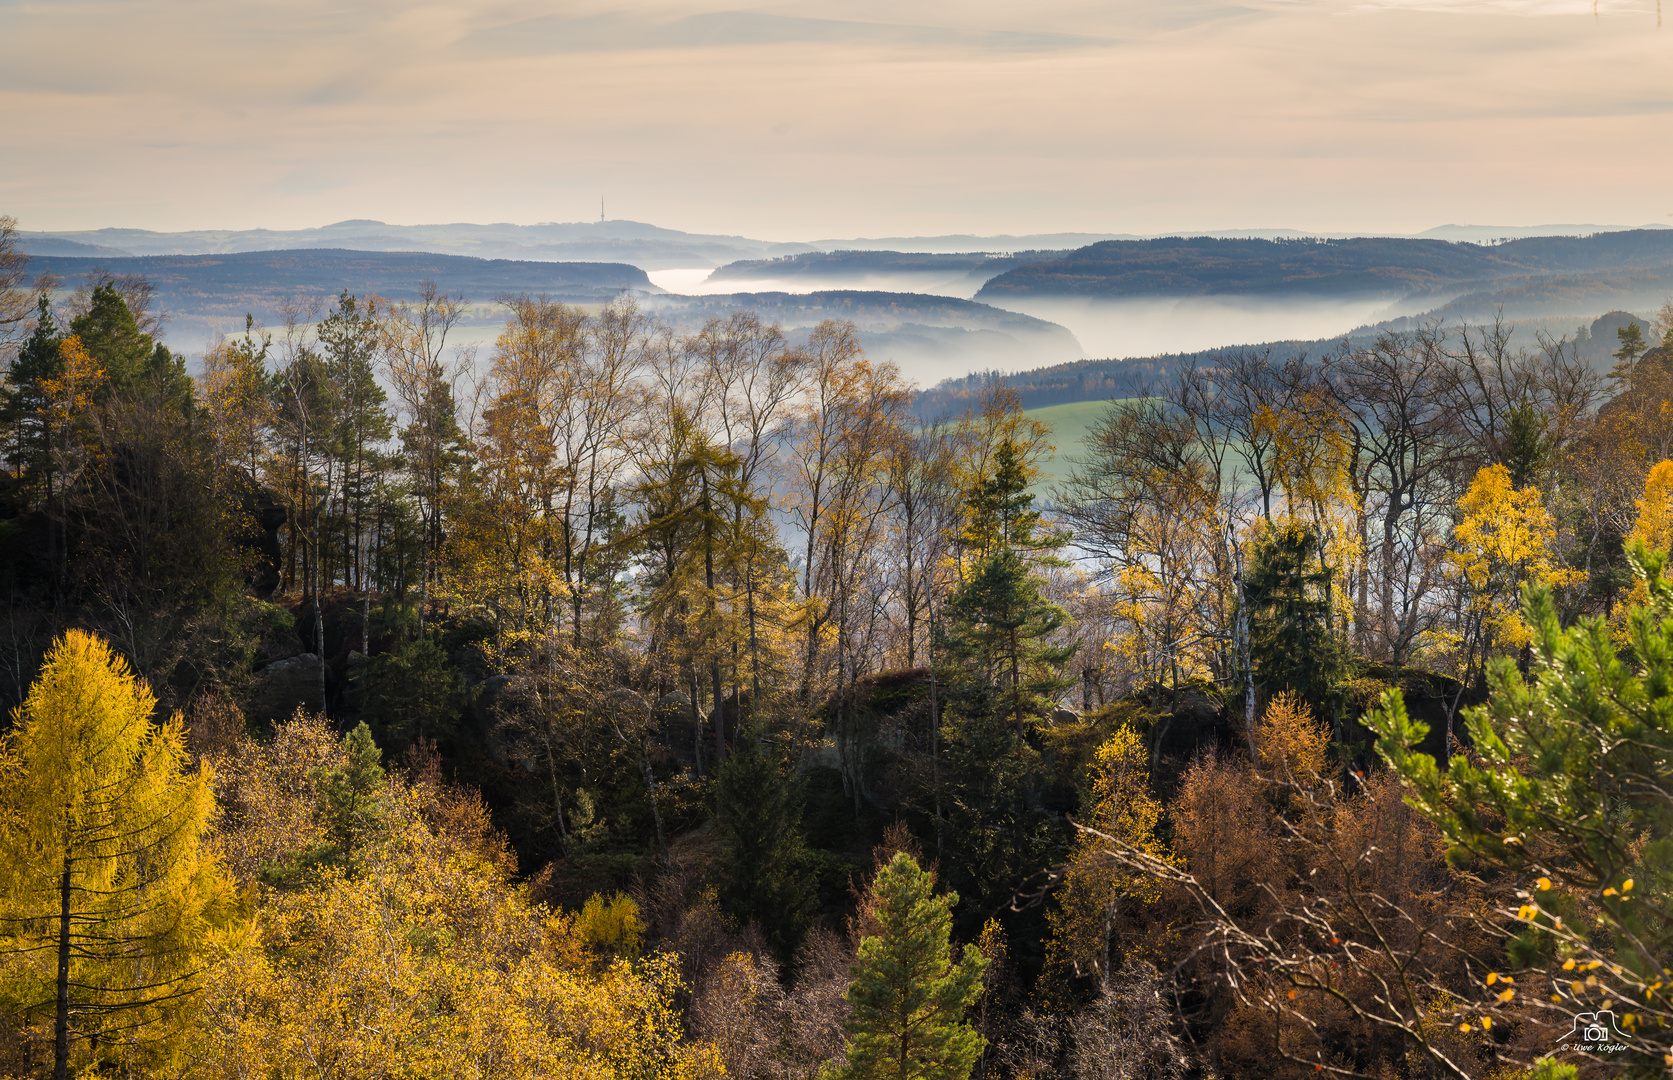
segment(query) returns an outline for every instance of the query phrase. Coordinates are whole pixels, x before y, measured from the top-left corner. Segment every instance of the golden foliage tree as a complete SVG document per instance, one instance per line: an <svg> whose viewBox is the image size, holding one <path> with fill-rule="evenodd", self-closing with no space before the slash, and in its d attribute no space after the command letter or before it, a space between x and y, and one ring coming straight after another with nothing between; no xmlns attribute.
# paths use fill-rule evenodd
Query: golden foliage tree
<svg viewBox="0 0 1673 1080"><path fill-rule="evenodd" d="M6 1005L29 1025L52 1023L54 1077L65 1080L74 1062L107 1062L163 1053L178 1035L203 984L205 969L227 932L237 924L238 903L216 860L204 844L213 801L208 769L189 774L180 715L157 727L151 721L156 699L102 640L81 631L70 631L57 643L15 719L17 725L0 754L0 990Z"/></svg>
<svg viewBox="0 0 1673 1080"><path fill-rule="evenodd" d="M1584 578L1583 574L1558 566L1554 552L1555 525L1536 487L1514 488L1508 468L1496 464L1479 470L1459 505L1460 518L1447 561L1460 592L1465 613L1462 670L1466 680L1495 648L1520 648L1529 641L1529 631L1520 614L1519 599L1523 587L1530 583L1557 588Z"/></svg>
<svg viewBox="0 0 1673 1080"><path fill-rule="evenodd" d="M1330 739L1328 730L1317 722L1306 704L1293 694L1286 692L1277 695L1268 703L1258 730L1257 757L1262 770L1271 777L1282 782L1308 784L1324 778Z"/></svg>
<svg viewBox="0 0 1673 1080"><path fill-rule="evenodd" d="M530 902L526 887L514 882L515 860L489 822L480 801L443 784L435 767L407 775L371 774L356 802L378 827L361 831L352 863L306 858L331 836L343 809L339 779L355 764L352 739L336 740L322 720L300 716L280 726L268 748L246 742L235 754L245 762L221 792L223 840L260 898L259 932L220 967L206 997L193 1057L205 1077L576 1077L585 1080L677 1080L718 1075L718 1060L710 1047L685 1041L674 1001L682 989L676 957L631 958L643 929L631 900L597 901L577 919Z"/></svg>
<svg viewBox="0 0 1673 1080"><path fill-rule="evenodd" d="M1091 773L1092 802L1064 876L1056 910L1048 914L1052 934L1047 946L1047 986L1055 993L1070 974L1094 978L1107 990L1112 972L1111 941L1120 902L1124 896L1141 903L1154 902L1160 896L1153 884L1112 864L1105 854L1109 836L1164 859L1167 851L1156 834L1163 807L1150 791L1147 750L1143 736L1131 726L1123 723L1097 750Z"/></svg>
<svg viewBox="0 0 1673 1080"><path fill-rule="evenodd" d="M1643 496L1637 500L1638 516L1628 541L1640 540L1654 550L1673 550L1673 460L1663 460L1653 467L1646 478Z"/></svg>

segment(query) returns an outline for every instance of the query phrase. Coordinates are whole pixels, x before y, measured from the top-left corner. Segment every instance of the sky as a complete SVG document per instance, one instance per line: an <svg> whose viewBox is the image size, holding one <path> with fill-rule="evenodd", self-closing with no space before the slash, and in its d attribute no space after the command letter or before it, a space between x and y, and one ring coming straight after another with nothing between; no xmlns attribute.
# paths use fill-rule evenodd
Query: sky
<svg viewBox="0 0 1673 1080"><path fill-rule="evenodd" d="M949 233L1132 232L1273 228L1407 233L1442 224L1673 224L1673 26L1661 28L1657 0L889 0L780 3L323 0L0 0L0 209L26 229L306 227L356 217L403 223L596 220L601 195L609 215L682 229L784 240Z"/></svg>

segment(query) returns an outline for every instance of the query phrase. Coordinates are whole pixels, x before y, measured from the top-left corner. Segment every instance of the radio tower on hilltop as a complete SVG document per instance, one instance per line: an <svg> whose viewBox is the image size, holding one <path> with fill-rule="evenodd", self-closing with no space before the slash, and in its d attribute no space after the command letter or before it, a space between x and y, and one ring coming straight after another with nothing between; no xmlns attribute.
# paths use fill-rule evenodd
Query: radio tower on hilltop
<svg viewBox="0 0 1673 1080"><path fill-rule="evenodd" d="M605 221L605 207L603 195L601 193L600 204L600 211L599 222L602 223Z"/></svg>

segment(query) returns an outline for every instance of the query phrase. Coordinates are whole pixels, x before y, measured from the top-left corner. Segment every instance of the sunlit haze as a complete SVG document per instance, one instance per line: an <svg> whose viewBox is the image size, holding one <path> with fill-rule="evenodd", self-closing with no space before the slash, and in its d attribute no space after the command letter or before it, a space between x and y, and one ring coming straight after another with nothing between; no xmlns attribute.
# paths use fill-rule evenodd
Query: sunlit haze
<svg viewBox="0 0 1673 1080"><path fill-rule="evenodd" d="M1151 233L1260 227L1412 233L1444 222L1673 224L1673 146L1668 131L1673 43L1653 0L1133 0L1100 3L919 0L777 3L463 3L159 0L0 0L0 89L11 146L0 162L0 208L27 229L302 227L362 216L392 222L596 220L599 212L674 228L781 239L1070 230Z"/></svg>

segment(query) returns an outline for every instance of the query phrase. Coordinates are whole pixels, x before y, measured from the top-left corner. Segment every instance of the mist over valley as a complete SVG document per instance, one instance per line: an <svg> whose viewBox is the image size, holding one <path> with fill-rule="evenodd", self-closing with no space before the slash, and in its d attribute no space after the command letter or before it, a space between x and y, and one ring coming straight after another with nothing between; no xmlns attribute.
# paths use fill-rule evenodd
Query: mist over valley
<svg viewBox="0 0 1673 1080"><path fill-rule="evenodd" d="M34 273L51 272L70 292L96 272L144 276L152 284L170 343L196 354L252 316L267 326L282 323L287 307L316 308L341 291L410 300L426 282L472 303L454 339L482 350L490 347L507 314L499 298L527 293L594 308L626 293L681 333L735 310L754 311L796 339L829 317L853 322L869 354L898 364L907 378L924 388L979 372L1020 373L1079 361L1188 355L1223 348L1315 343L1438 319L1450 324L1505 318L1568 333L1610 310L1654 310L1673 287L1673 229L1598 230L1584 236L1524 235L1493 227L1441 227L1432 234L1497 237L1489 242L1426 237L1320 238L1271 229L1191 238L1106 238L1091 234L910 238L917 251L862 246L870 241L775 242L688 233L630 221L531 226L491 225L394 226L368 220L286 232L261 230L161 233L124 229L20 236ZM1092 241L1069 250L1021 245L1078 239ZM976 242L985 250L947 250ZM582 262L581 254L614 257Z"/></svg>

